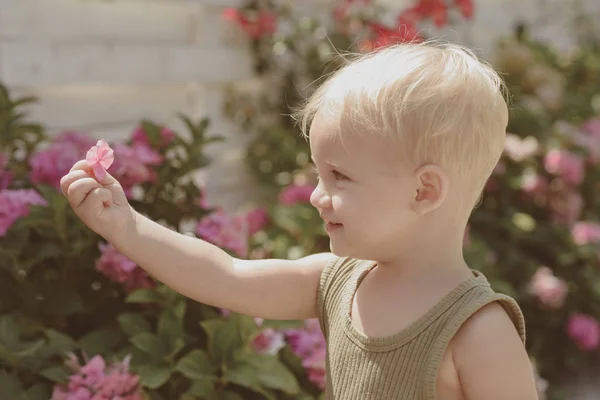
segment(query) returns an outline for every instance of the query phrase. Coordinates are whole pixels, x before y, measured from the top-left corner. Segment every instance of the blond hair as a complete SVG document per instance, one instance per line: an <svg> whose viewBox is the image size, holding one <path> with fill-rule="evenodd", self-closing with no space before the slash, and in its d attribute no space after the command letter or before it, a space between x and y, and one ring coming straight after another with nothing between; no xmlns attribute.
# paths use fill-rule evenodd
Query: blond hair
<svg viewBox="0 0 600 400"><path fill-rule="evenodd" d="M430 41L419 43L405 43L391 46L369 54L356 56L329 77L294 115L304 135L308 137L309 128L316 114L332 113L344 119L344 125L359 133L380 134L393 139L400 159L413 164L434 163L457 175L469 189L469 201L474 205L503 151L508 115L505 87L501 78L489 64L479 60L473 52L460 45Z"/></svg>

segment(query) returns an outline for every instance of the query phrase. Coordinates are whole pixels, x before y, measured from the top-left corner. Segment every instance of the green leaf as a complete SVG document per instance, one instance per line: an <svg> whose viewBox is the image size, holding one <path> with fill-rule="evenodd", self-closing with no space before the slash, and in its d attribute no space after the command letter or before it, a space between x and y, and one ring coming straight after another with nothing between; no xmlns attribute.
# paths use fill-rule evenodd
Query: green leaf
<svg viewBox="0 0 600 400"><path fill-rule="evenodd" d="M303 320L264 320L260 327L261 330L268 328L271 328L276 330L283 329L295 329L302 328L305 323Z"/></svg>
<svg viewBox="0 0 600 400"><path fill-rule="evenodd" d="M180 359L176 365L175 370L181 373L188 378L193 380L197 380L209 378L213 378L213 367L205 351L198 349L194 349Z"/></svg>
<svg viewBox="0 0 600 400"><path fill-rule="evenodd" d="M157 292L151 289L139 289L126 296L128 297L124 300L128 303L162 303L163 299Z"/></svg>
<svg viewBox="0 0 600 400"><path fill-rule="evenodd" d="M214 382L211 380L206 380L202 380L194 381L184 395L182 400L187 400L189 396L195 400L195 398L199 398L205 400L219 400L217 393L214 386Z"/></svg>
<svg viewBox="0 0 600 400"><path fill-rule="evenodd" d="M178 315L177 310L170 308L163 311L159 317L158 328L158 334L164 342L169 345L170 349L173 349L177 340L182 338L183 332L183 315Z"/></svg>
<svg viewBox="0 0 600 400"><path fill-rule="evenodd" d="M72 350L76 347L76 342L69 336L61 332L57 331L53 329L45 329L45 333L48 339L48 346L56 353L64 353Z"/></svg>
<svg viewBox="0 0 600 400"><path fill-rule="evenodd" d="M10 347L14 346L18 343L19 339L19 334L20 330L13 316L2 316L0 319L0 342Z"/></svg>
<svg viewBox="0 0 600 400"><path fill-rule="evenodd" d="M98 354L105 355L117 346L121 342L122 338L120 330L116 328L104 328L92 332L84 336L78 340L77 345L88 354Z"/></svg>
<svg viewBox="0 0 600 400"><path fill-rule="evenodd" d="M237 325L237 330L243 343L246 343L260 331L253 317L245 315L238 314L232 313L230 316L230 323Z"/></svg>
<svg viewBox="0 0 600 400"><path fill-rule="evenodd" d="M235 392L231 391L224 391L219 393L219 400L244 400L244 398L242 396Z"/></svg>
<svg viewBox="0 0 600 400"><path fill-rule="evenodd" d="M2 397L8 399L19 399L22 395L23 391L21 383L15 376L9 375L6 371L2 370L0 373L0 387L2 390Z"/></svg>
<svg viewBox="0 0 600 400"><path fill-rule="evenodd" d="M37 383L30 387L26 392L25 396L25 400L48 400L51 396L52 388L48 385L44 383Z"/></svg>
<svg viewBox="0 0 600 400"><path fill-rule="evenodd" d="M228 382L232 383L248 388L256 390L260 389L260 383L259 379L258 370L254 367L245 363L241 363L243 364L238 364L229 369L225 371L224 377Z"/></svg>
<svg viewBox="0 0 600 400"><path fill-rule="evenodd" d="M233 323L225 323L225 324L218 326L212 339L209 343L208 346L209 353L215 364L227 364L231 362L235 353L239 350L243 348L243 344L237 324Z"/></svg>
<svg viewBox="0 0 600 400"><path fill-rule="evenodd" d="M20 342L14 354L21 358L31 356L35 354L37 350L39 350L45 344L45 340L42 339L35 341Z"/></svg>
<svg viewBox="0 0 600 400"><path fill-rule="evenodd" d="M55 383L63 384L67 384L69 377L69 373L65 367L61 366L54 366L43 370L39 374Z"/></svg>
<svg viewBox="0 0 600 400"><path fill-rule="evenodd" d="M152 333L148 332L142 332L130 338L130 341L135 347L152 356L156 359L160 359L165 356L167 352L164 344L160 338L156 335Z"/></svg>
<svg viewBox="0 0 600 400"><path fill-rule="evenodd" d="M171 372L170 367L166 364L159 364L155 365L144 365L138 369L138 373L140 377L140 381L144 387L152 389L156 389L160 387L170 378Z"/></svg>
<svg viewBox="0 0 600 400"><path fill-rule="evenodd" d="M281 390L290 394L295 394L299 392L300 388L296 378L283 363L281 363L277 357L268 355L254 354L251 353L244 356L239 362L239 368L245 372L249 368L255 370L256 376L261 385L267 388ZM238 365L234 369L238 370Z"/></svg>
<svg viewBox="0 0 600 400"><path fill-rule="evenodd" d="M149 332L151 329L151 327L147 320L141 315L136 313L121 313L117 318L117 319L122 331L131 336L133 336L142 332Z"/></svg>

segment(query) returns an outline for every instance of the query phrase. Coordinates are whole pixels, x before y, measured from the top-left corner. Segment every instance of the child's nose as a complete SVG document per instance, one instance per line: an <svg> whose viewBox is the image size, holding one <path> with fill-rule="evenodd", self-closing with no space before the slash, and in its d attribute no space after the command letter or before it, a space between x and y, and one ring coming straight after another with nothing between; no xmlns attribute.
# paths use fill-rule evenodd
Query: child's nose
<svg viewBox="0 0 600 400"><path fill-rule="evenodd" d="M322 209L323 208L327 208L331 206L331 199L326 190L322 181L319 181L317 186L312 193L310 197L310 201L312 205L316 208Z"/></svg>

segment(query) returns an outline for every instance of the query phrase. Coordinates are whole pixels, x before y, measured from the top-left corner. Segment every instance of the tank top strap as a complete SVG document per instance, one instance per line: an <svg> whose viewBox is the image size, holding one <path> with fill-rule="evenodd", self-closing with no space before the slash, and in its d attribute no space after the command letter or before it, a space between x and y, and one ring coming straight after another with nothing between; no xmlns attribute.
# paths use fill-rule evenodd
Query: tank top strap
<svg viewBox="0 0 600 400"><path fill-rule="evenodd" d="M430 327L438 333L433 335L428 356L426 371L424 378L425 400L435 400L436 381L439 368L445 352L450 342L460 328L471 316L484 307L497 301L504 309L512 321L524 345L526 338L524 317L516 301L512 298L506 295L494 292L490 285L482 285L472 281L472 286L464 292L460 299L456 298L443 314L439 316L439 320L435 327ZM483 275L479 276L484 279Z"/></svg>

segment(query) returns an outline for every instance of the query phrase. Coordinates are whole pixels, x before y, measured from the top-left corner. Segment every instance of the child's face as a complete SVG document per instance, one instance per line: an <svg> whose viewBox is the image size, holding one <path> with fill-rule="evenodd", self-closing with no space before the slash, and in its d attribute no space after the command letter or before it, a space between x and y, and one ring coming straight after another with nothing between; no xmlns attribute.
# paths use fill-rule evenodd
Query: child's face
<svg viewBox="0 0 600 400"><path fill-rule="evenodd" d="M394 160L393 147L389 139L370 134L358 135L344 130L344 125L333 119L327 120L317 116L312 123L310 134L310 144L313 160L320 177L319 183L311 197L311 202L319 211L326 224L326 229L329 235L331 251L340 256L348 256L360 259L384 261L397 255L403 245L410 242L408 238L416 220L416 215L411 209L411 203L416 193L416 177L408 171L402 169L398 160Z"/></svg>

